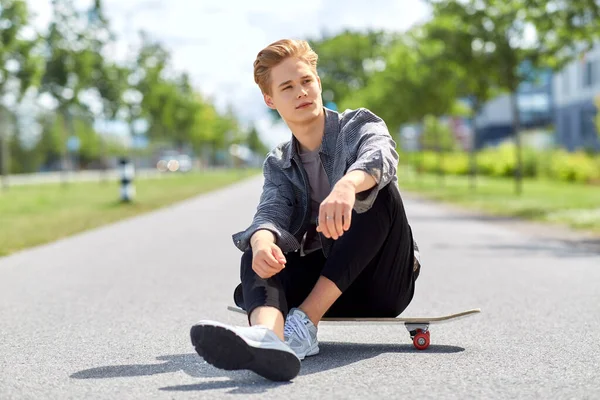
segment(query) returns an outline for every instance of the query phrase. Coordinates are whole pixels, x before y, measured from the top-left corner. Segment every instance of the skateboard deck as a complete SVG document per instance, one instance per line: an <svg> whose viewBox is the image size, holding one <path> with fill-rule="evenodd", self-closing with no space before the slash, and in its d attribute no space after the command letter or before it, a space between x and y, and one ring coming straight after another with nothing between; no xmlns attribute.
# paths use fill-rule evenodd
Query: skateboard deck
<svg viewBox="0 0 600 400"><path fill-rule="evenodd" d="M429 325L438 324L452 321L480 313L482 311L478 308L476 308L456 313L445 315L430 317L393 317L377 318L367 317L355 318L349 317L345 318L331 317L324 318L320 321L327 323L337 323L352 324L357 323L388 324L404 324L410 334L414 347L420 350L423 350L430 346L430 336ZM247 314L244 310L238 307L228 306L227 309L236 313Z"/></svg>

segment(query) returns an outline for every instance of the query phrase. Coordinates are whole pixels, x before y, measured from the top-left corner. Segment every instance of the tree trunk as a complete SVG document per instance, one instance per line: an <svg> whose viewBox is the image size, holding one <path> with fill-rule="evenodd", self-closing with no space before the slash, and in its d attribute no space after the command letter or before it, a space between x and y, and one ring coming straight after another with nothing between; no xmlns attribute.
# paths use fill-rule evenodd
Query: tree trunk
<svg viewBox="0 0 600 400"><path fill-rule="evenodd" d="M470 180L470 189L474 192L476 188L477 168L475 144L477 136L477 131L476 124L474 124L473 129L473 135L472 142L471 146L469 150L470 177L469 182Z"/></svg>
<svg viewBox="0 0 600 400"><path fill-rule="evenodd" d="M477 168L477 162L476 158L477 150L476 152L477 136L478 131L476 119L480 112L481 108L480 102L475 101L474 114L472 128L473 130L471 143L469 151L470 171L470 189L474 192L476 188Z"/></svg>
<svg viewBox="0 0 600 400"><path fill-rule="evenodd" d="M106 139L103 134L99 135L100 147L100 182L104 184L108 182L107 165L106 165L108 157L107 156L107 148Z"/></svg>
<svg viewBox="0 0 600 400"><path fill-rule="evenodd" d="M8 180L8 167L9 147L7 138L7 134L5 129L1 129L0 132L0 176L2 177L2 181L1 185L3 191L7 190L9 185Z"/></svg>
<svg viewBox="0 0 600 400"><path fill-rule="evenodd" d="M134 166L136 170L141 168L141 163L142 161L138 151L137 144L137 135L135 129L135 121L132 119L130 119L129 124L129 129L131 137L132 143L129 152L131 158Z"/></svg>
<svg viewBox="0 0 600 400"><path fill-rule="evenodd" d="M516 90L511 93L511 105L513 120L513 125L516 153L515 180L515 191L518 196L522 193L522 179L523 175L522 166L522 148L520 130L520 119L518 105L517 95Z"/></svg>
<svg viewBox="0 0 600 400"><path fill-rule="evenodd" d="M0 166L1 186L3 191L9 190L8 189L9 184L8 180L9 168L9 163L10 151L8 139L8 124L10 123L9 118L5 109L0 107Z"/></svg>
<svg viewBox="0 0 600 400"><path fill-rule="evenodd" d="M442 138L440 130L441 128L439 121L437 119L435 129L435 135L436 149L438 161L437 171L438 179L438 183L439 187L444 186L443 165L443 149Z"/></svg>
<svg viewBox="0 0 600 400"><path fill-rule="evenodd" d="M439 185L443 187L445 182L445 175L443 167L444 161L444 150L442 146L438 146L438 175Z"/></svg>
<svg viewBox="0 0 600 400"><path fill-rule="evenodd" d="M61 185L66 186L68 182L67 176L68 170L68 161L67 159L68 155L67 142L69 138L70 134L69 114L67 108L63 108L61 111L63 118L63 142L61 148L61 168L60 172L61 180Z"/></svg>

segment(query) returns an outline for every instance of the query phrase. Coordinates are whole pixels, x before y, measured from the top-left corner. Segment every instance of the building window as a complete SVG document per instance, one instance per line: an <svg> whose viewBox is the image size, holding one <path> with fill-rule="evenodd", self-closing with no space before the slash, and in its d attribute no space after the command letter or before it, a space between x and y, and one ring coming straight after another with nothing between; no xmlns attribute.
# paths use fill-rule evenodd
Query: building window
<svg viewBox="0 0 600 400"><path fill-rule="evenodd" d="M587 61L584 65L583 76L583 86L585 87L589 87L593 85L594 83L594 73L593 68L595 63L592 61Z"/></svg>
<svg viewBox="0 0 600 400"><path fill-rule="evenodd" d="M563 115L563 131L562 136L564 141L570 141L571 136L572 138L571 131L571 116L566 111Z"/></svg>
<svg viewBox="0 0 600 400"><path fill-rule="evenodd" d="M566 96L569 94L569 72L568 68L565 68L562 73L562 87L563 95Z"/></svg>
<svg viewBox="0 0 600 400"><path fill-rule="evenodd" d="M586 147L593 145L596 137L596 130L595 126L594 121L596 114L596 110L594 109L586 108L581 111L581 134L582 144Z"/></svg>

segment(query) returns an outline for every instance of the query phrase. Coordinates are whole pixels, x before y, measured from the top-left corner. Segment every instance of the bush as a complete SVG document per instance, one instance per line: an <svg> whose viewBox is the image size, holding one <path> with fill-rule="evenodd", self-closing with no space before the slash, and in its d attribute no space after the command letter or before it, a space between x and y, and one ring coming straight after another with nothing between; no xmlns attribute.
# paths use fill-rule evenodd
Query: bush
<svg viewBox="0 0 600 400"><path fill-rule="evenodd" d="M530 148L523 148L522 152L523 168L523 176L532 178L542 177L564 181L583 183L600 183L600 156L591 156L582 151L574 153L570 153L563 150L547 150L541 151ZM515 145L509 143L495 148L489 148L478 152L476 158L478 175L497 177L514 177L516 161ZM442 170L446 175L467 175L470 171L469 153L464 152L453 152L443 154ZM405 154L404 163L409 163L423 172L430 173L437 173L439 160L437 152L425 151L420 153Z"/></svg>
<svg viewBox="0 0 600 400"><path fill-rule="evenodd" d="M444 155L444 170L447 174L456 175L468 175L470 171L469 155L466 153L450 153Z"/></svg>
<svg viewBox="0 0 600 400"><path fill-rule="evenodd" d="M430 150L438 149L445 152L455 150L458 146L457 141L448 124L441 121L433 116L429 115L424 118L423 131L421 137L421 144L425 149Z"/></svg>
<svg viewBox="0 0 600 400"><path fill-rule="evenodd" d="M551 168L551 176L560 180L573 182L588 183L594 182L600 178L600 172L598 156L596 160L582 151L574 153L568 153L564 150L560 150L555 152L552 158Z"/></svg>

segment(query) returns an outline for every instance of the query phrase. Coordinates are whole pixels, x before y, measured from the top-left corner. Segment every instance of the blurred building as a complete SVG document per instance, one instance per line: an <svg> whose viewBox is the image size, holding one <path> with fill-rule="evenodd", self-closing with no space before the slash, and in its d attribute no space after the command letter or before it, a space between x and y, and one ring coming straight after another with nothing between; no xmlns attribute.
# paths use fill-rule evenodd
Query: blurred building
<svg viewBox="0 0 600 400"><path fill-rule="evenodd" d="M552 75L550 71L530 71L531 79L521 84L517 91L517 100L521 129L547 128L554 122L553 111ZM514 132L511 105L511 99L509 94L503 94L487 102L475 120L477 131L475 146L480 148L497 144L512 136Z"/></svg>
<svg viewBox="0 0 600 400"><path fill-rule="evenodd" d="M555 107L555 126L558 142L569 150L584 148L600 149L600 145L594 120L598 111L593 100L600 95L600 46L596 46L594 49L579 59L570 63L553 77L553 87Z"/></svg>

